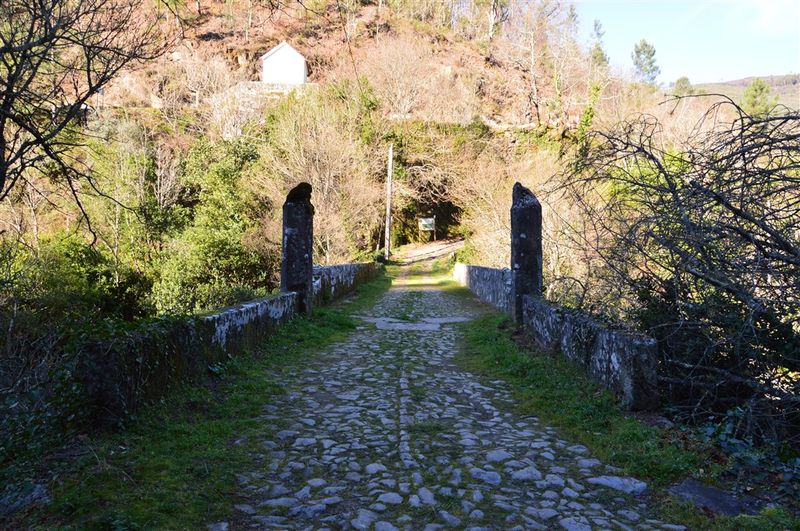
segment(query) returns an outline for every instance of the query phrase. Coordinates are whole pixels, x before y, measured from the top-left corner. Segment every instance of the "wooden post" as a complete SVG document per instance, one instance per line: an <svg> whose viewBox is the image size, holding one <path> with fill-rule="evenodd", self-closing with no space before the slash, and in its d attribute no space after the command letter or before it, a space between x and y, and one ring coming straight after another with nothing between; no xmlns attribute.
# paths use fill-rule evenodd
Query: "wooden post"
<svg viewBox="0 0 800 531"><path fill-rule="evenodd" d="M436 217L437 216L433 215L433 241L437 241L436 228Z"/></svg>
<svg viewBox="0 0 800 531"><path fill-rule="evenodd" d="M390 143L389 150L387 167L386 190L386 206L385 229L385 259L388 261L390 254L391 217L392 201L392 187L393 165L393 143Z"/></svg>

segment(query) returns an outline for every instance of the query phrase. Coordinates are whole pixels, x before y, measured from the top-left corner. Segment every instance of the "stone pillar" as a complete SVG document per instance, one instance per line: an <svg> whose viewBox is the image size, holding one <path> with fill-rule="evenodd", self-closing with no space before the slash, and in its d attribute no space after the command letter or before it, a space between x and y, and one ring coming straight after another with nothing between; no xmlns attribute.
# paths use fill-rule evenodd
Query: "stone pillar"
<svg viewBox="0 0 800 531"><path fill-rule="evenodd" d="M280 292L298 292L299 309L301 313L310 314L312 309L313 289L313 222L314 208L310 201L312 189L311 185L307 183L301 183L290 191L283 206L283 221Z"/></svg>
<svg viewBox="0 0 800 531"><path fill-rule="evenodd" d="M511 212L511 242L512 312L516 323L523 323L523 296L528 295L541 298L543 289L542 282L542 210L539 202L531 191L524 187L519 183L515 183L513 190L513 198Z"/></svg>

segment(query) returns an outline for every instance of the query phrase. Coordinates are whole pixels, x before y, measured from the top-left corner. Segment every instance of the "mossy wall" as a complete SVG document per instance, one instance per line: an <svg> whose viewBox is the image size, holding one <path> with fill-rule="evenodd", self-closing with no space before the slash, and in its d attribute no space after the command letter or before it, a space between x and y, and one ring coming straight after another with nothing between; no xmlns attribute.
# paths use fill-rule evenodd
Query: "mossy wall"
<svg viewBox="0 0 800 531"><path fill-rule="evenodd" d="M567 359L586 370L588 374L615 394L620 401L621 406L627 409L647 409L657 405L657 345L655 340L645 335L625 330L616 329L579 311L565 309L536 297L524 296L523 301L523 323L539 347L546 350L559 350ZM479 299L492 305L504 313L511 315L512 278L509 270L474 266L457 263L454 270L454 277L462 285L469 288Z"/></svg>
<svg viewBox="0 0 800 531"><path fill-rule="evenodd" d="M84 337L74 345L76 364L75 376L79 384L83 414L92 424L106 425L118 423L135 410L141 402L160 398L172 386L192 379L203 373L216 370L220 363L233 356L259 347L267 337L298 313L298 295L292 291L239 304L202 316L187 318L169 318L144 322L122 328L109 328L105 333ZM329 303L353 291L357 286L375 278L378 268L372 263L314 267L314 305Z"/></svg>

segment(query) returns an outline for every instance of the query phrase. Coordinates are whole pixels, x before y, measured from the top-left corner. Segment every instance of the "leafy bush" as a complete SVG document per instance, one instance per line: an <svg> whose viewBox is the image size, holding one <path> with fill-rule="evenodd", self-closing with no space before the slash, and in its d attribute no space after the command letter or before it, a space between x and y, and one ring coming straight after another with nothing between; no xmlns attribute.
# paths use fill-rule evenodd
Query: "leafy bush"
<svg viewBox="0 0 800 531"><path fill-rule="evenodd" d="M0 284L0 336L4 348L0 352L0 447L0 461L21 450L35 452L60 434L68 433L81 424L80 390L74 377L75 365L65 350L66 345L88 325L105 317L123 322L133 320L149 313L151 308L146 303L150 288L149 280L140 273L124 267L118 267L99 251L75 235L58 234L43 242L37 255L8 240L2 243L3 280Z"/></svg>
<svg viewBox="0 0 800 531"><path fill-rule="evenodd" d="M249 231L255 228L261 205L240 185L244 166L258 158L254 147L245 141L216 144L200 141L189 153L185 163L183 177L185 185L192 190L196 201L190 226L176 239L169 244L169 256L160 267L159 278L153 290L153 299L159 312L173 314L202 312L251 298L264 293L273 287L279 256L268 249L251 249L245 245L244 240Z"/></svg>
<svg viewBox="0 0 800 531"><path fill-rule="evenodd" d="M1 244L2 252L3 277L0 283L0 337L4 346L0 355L0 388L9 392L16 390L26 392L52 377L51 371L58 365L59 351L66 338L86 323L104 317L130 321L148 314L151 310L146 301L149 295L150 283L141 273L114 264L94 248L73 235L61 235L44 242L37 255L16 244L6 241Z"/></svg>

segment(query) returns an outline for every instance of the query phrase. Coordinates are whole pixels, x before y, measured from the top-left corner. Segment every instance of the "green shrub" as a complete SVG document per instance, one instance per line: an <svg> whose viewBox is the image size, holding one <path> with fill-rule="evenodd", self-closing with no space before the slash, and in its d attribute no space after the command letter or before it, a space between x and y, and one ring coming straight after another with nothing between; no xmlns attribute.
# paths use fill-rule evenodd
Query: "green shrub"
<svg viewBox="0 0 800 531"><path fill-rule="evenodd" d="M196 313L207 311L264 294L274 286L274 278L280 257L264 249L254 250L244 245L244 237L255 228L260 206L241 185L243 169L258 157L252 145L245 141L215 144L200 140L190 151L185 162L183 177L186 185L193 190L195 203L191 225L169 245L170 256L160 265L159 278L153 289L153 301L159 313L166 314Z"/></svg>
<svg viewBox="0 0 800 531"><path fill-rule="evenodd" d="M38 255L31 252L17 252L13 268L16 272L12 283L7 285L7 296L14 298L25 310L41 314L44 318L51 319L77 318L81 316L110 316L130 320L147 315L152 309L146 304L151 284L144 274L124 265L114 264L110 258L78 236L59 233L42 242Z"/></svg>

